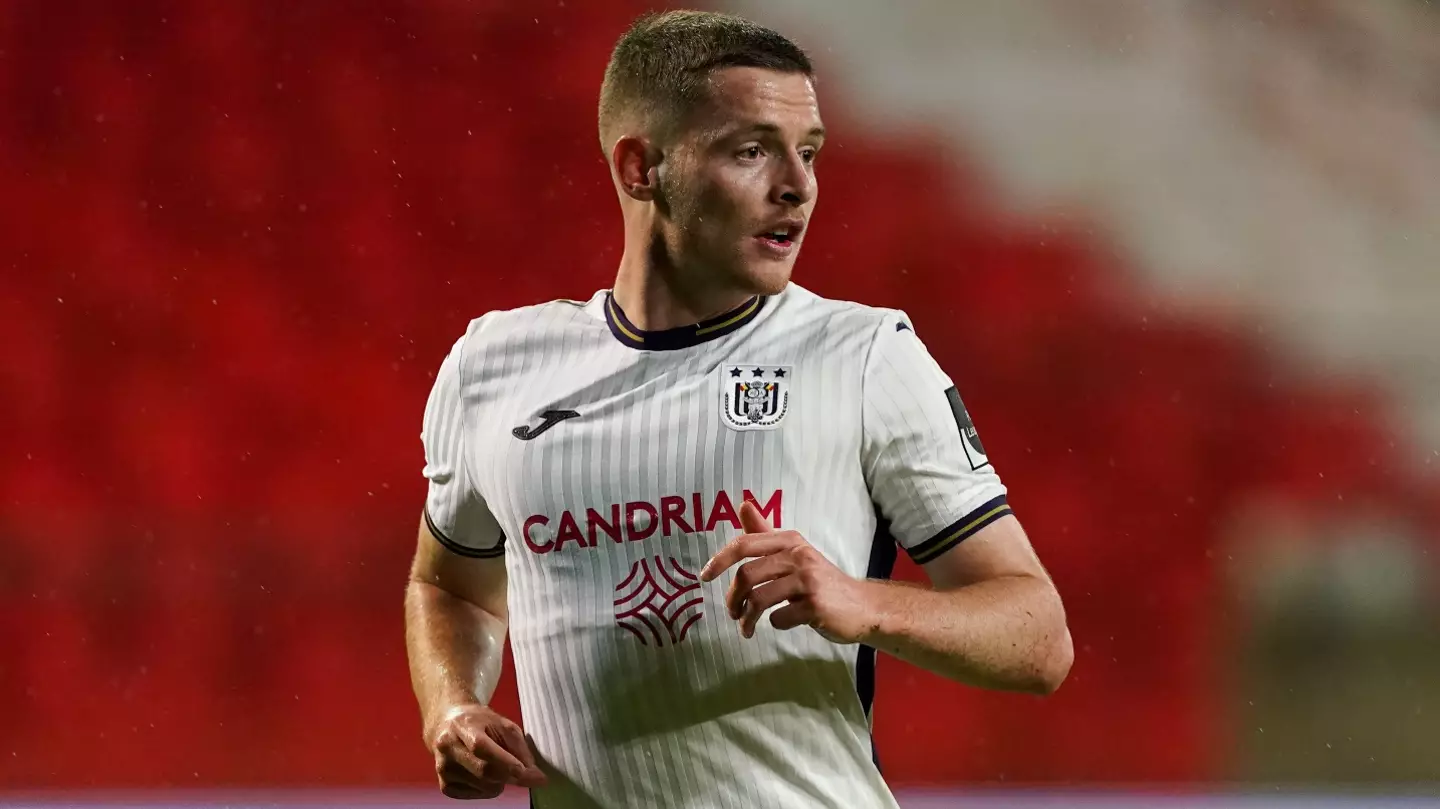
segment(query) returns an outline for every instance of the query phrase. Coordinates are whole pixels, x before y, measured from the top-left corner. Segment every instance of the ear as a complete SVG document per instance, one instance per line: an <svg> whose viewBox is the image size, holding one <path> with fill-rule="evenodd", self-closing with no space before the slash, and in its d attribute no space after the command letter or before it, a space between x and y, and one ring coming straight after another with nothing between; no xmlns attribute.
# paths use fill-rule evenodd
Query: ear
<svg viewBox="0 0 1440 809"><path fill-rule="evenodd" d="M654 201L658 191L659 167L663 154L641 137L627 136L618 140L611 151L611 164L622 191L633 199L644 202Z"/></svg>

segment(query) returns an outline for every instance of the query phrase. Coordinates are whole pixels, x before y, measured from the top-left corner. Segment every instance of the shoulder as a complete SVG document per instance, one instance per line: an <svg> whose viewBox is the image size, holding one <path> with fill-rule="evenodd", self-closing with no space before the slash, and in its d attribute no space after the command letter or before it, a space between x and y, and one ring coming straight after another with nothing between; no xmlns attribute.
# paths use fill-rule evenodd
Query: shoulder
<svg viewBox="0 0 1440 809"><path fill-rule="evenodd" d="M464 356L473 356L564 336L576 330L595 326L596 319L589 310L595 299L587 300L559 299L512 308L491 310L471 320L457 345Z"/></svg>
<svg viewBox="0 0 1440 809"><path fill-rule="evenodd" d="M776 310L777 320L784 322L786 328L814 332L829 341L838 341L852 344L862 351L880 338L889 334L913 330L908 316L902 310L869 305L849 300L826 298L792 282L780 296Z"/></svg>

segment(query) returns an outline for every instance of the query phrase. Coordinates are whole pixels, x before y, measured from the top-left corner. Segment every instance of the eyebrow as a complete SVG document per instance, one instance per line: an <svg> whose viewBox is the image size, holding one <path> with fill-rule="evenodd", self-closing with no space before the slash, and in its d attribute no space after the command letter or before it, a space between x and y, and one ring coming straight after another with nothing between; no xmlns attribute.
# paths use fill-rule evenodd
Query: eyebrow
<svg viewBox="0 0 1440 809"><path fill-rule="evenodd" d="M770 134L779 134L782 130L777 124L760 122L739 128L738 132L764 132ZM807 133L807 137L823 139L826 135L826 129L822 126L815 126Z"/></svg>

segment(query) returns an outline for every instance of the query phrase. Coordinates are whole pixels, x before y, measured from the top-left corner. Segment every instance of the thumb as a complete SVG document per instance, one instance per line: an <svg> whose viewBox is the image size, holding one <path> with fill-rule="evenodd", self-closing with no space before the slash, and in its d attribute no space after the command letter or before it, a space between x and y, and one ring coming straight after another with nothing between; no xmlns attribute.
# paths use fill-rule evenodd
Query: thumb
<svg viewBox="0 0 1440 809"><path fill-rule="evenodd" d="M741 525L745 533L765 533L773 530L772 525L761 513L758 507L753 501L747 500L742 502L739 514Z"/></svg>

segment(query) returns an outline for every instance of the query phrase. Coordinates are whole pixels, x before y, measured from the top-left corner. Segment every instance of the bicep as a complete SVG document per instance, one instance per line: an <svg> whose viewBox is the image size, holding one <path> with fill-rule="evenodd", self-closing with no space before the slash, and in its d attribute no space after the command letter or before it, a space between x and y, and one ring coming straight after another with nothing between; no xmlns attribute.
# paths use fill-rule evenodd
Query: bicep
<svg viewBox="0 0 1440 809"><path fill-rule="evenodd" d="M1033 577L1048 581L1048 576L1019 521L1013 514L1008 514L983 528L954 547L923 565L926 575L937 590L955 589L990 580L1009 577Z"/></svg>
<svg viewBox="0 0 1440 809"><path fill-rule="evenodd" d="M480 557L462 555L451 550L433 533L427 520L422 516L419 526L417 547L411 569L411 581L433 586L472 604L502 620L507 618L507 596L508 582L504 556Z"/></svg>

